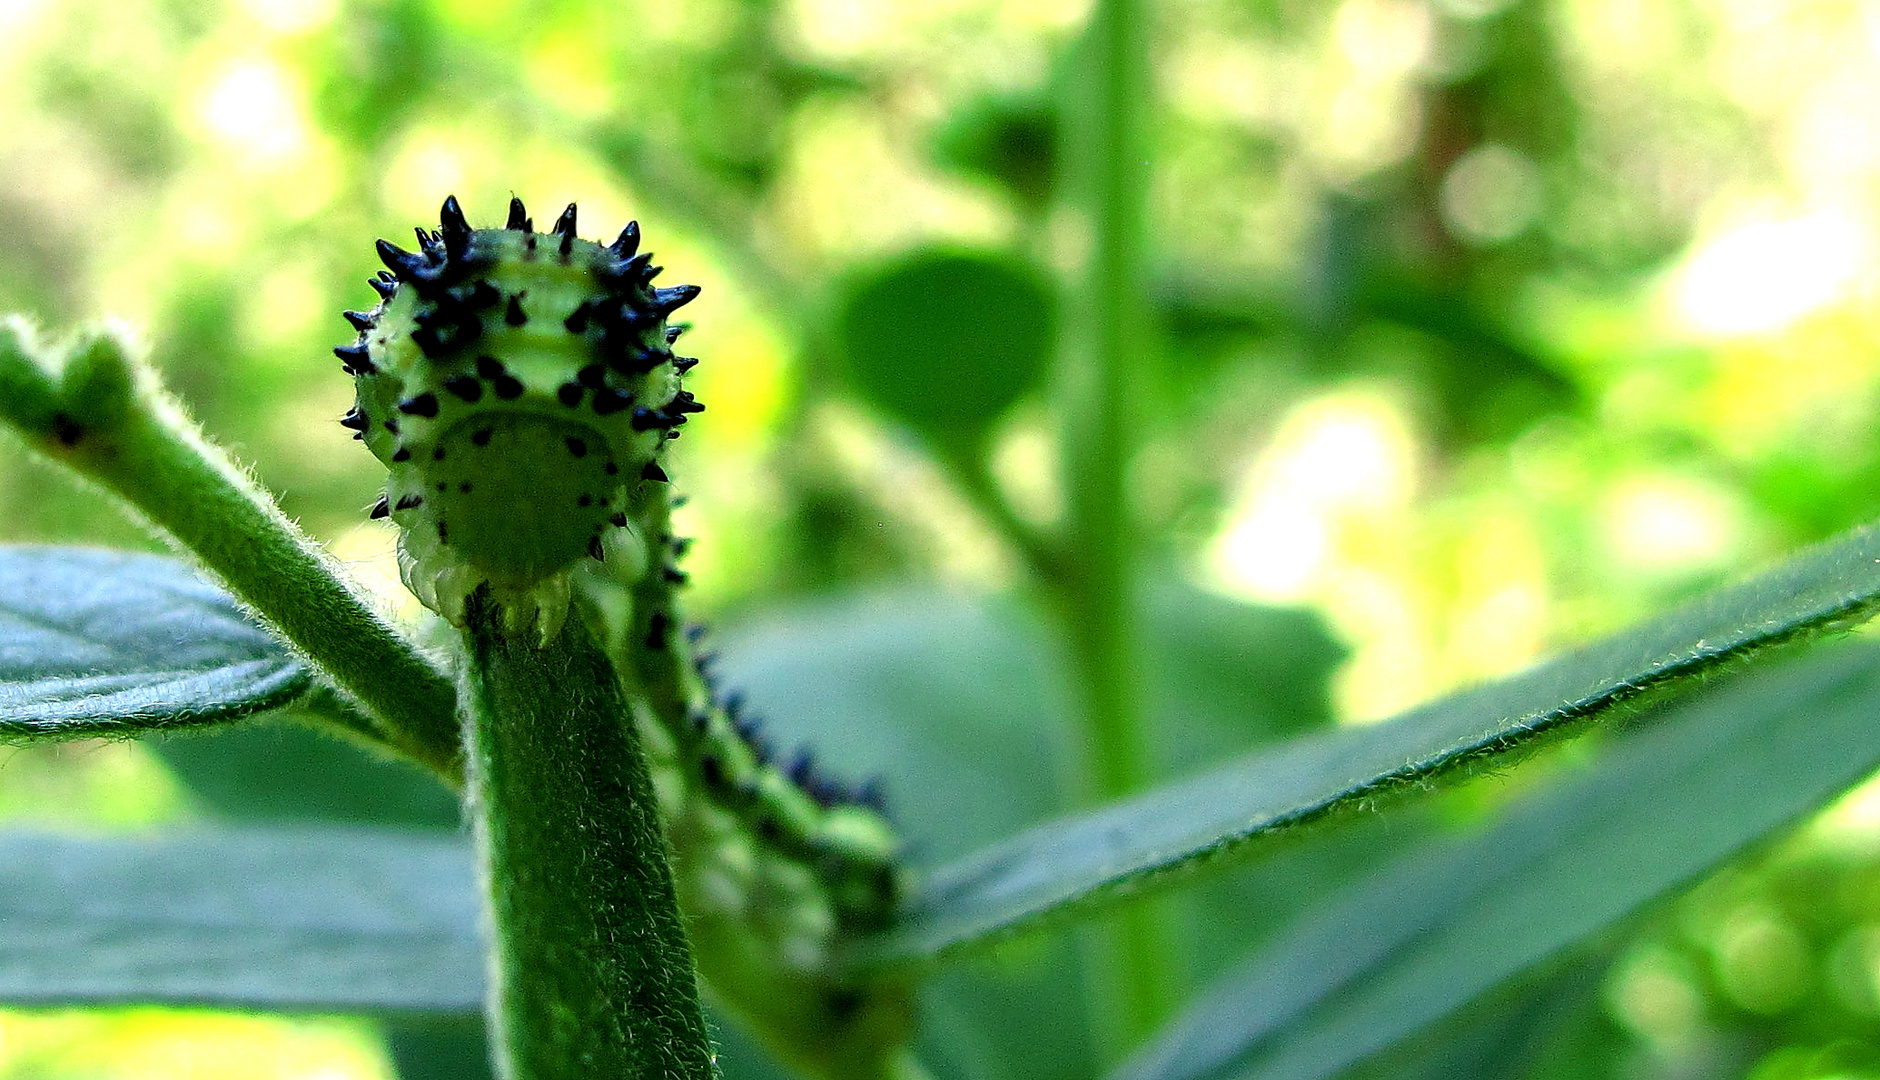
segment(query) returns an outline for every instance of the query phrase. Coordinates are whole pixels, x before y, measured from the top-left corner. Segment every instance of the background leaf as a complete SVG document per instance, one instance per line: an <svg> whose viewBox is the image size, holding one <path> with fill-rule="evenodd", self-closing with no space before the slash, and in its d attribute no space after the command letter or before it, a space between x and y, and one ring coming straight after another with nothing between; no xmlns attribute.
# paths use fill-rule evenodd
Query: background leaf
<svg viewBox="0 0 1880 1080"><path fill-rule="evenodd" d="M0 999L16 1004L168 1002L299 1010L464 1013L480 1009L483 964L477 895L468 847L462 840L383 830L218 831L149 839L92 839L26 834L0 835L0 874L9 884L0 893Z"/></svg>
<svg viewBox="0 0 1880 1080"><path fill-rule="evenodd" d="M1050 361L1056 329L1055 296L1048 278L1028 262L1009 254L961 249L922 248L863 273L848 284L834 326L852 385L868 402L946 450L964 452L980 444L1006 409L1037 385Z"/></svg>
<svg viewBox="0 0 1880 1080"><path fill-rule="evenodd" d="M438 843L458 843L461 814L457 797L432 774L404 760L370 752L355 743L276 715L249 723L194 731L146 743L213 813L238 823L350 823L386 825L433 830ZM471 1080L492 1075L481 1013L470 1012L445 1022L429 1017L387 1017L383 1030L400 1080Z"/></svg>
<svg viewBox="0 0 1880 1080"><path fill-rule="evenodd" d="M457 796L432 774L403 759L362 749L359 745L283 717L263 717L249 723L150 741L162 761L216 813L238 821L331 821L457 831L462 817Z"/></svg>
<svg viewBox="0 0 1880 1080"><path fill-rule="evenodd" d="M1880 765L1880 649L1863 644L1724 684L1664 711L1651 729L1626 738L1599 757L1596 768L1522 800L1482 834L1411 853L1317 910L1187 1011L1182 1019L1116 1075L1119 1080L1316 1080L1331 1077L1446 1015L1527 967L1576 944L1821 805Z"/></svg>
<svg viewBox="0 0 1880 1080"><path fill-rule="evenodd" d="M132 734L141 731L226 721L283 705L305 693L312 681L300 664L217 588L176 560L139 553L60 547L0 548L0 738L23 739Z"/></svg>
<svg viewBox="0 0 1880 1080"><path fill-rule="evenodd" d="M1255 838L1474 761L1485 761L1533 743L1551 730L1591 719L1617 703L1694 678L1757 650L1859 621L1880 597L1880 535L1864 528L1802 554L1764 573L1610 638L1512 677L1425 705L1386 723L1308 736L1199 776L1087 814L1059 820L938 868L910 901L900 925L864 951L866 960L905 960L933 956L998 935L1051 912L1230 851Z"/></svg>

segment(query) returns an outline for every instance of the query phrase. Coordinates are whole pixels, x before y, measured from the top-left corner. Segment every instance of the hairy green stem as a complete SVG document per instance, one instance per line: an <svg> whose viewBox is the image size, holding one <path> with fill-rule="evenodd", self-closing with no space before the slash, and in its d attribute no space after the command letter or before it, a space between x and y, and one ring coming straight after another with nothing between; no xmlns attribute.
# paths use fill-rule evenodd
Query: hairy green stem
<svg viewBox="0 0 1880 1080"><path fill-rule="evenodd" d="M1080 42L1067 107L1066 190L1085 217L1090 243L1084 270L1070 306L1061 379L1067 573L1057 592L1083 719L1073 792L1084 803L1115 799L1140 788L1150 779L1144 704L1138 692L1137 624L1133 605L1136 543L1126 484L1137 377L1148 345L1145 255L1147 236L1149 49L1143 0L1098 0ZM1153 906L1137 905L1096 930L1090 938L1094 1019L1106 1051L1114 1054L1147 1033L1172 1005L1169 935Z"/></svg>
<svg viewBox="0 0 1880 1080"><path fill-rule="evenodd" d="M159 385L155 373L110 332L95 333L78 342L58 366L17 322L0 333L0 416L12 423L30 445L122 498L164 537L196 557L239 598L377 719L380 739L454 780L459 770L454 691L449 679L349 586L336 562L281 512L268 493L207 438Z"/></svg>
<svg viewBox="0 0 1880 1080"><path fill-rule="evenodd" d="M489 1012L498 1067L505 1080L707 1080L717 1073L700 1007L693 959L677 906L664 833L646 757L617 674L580 619L571 619L554 640L538 648L533 631L513 636L504 632L501 613L479 593L467 610L469 663L463 693L469 804L476 825L495 938Z"/></svg>

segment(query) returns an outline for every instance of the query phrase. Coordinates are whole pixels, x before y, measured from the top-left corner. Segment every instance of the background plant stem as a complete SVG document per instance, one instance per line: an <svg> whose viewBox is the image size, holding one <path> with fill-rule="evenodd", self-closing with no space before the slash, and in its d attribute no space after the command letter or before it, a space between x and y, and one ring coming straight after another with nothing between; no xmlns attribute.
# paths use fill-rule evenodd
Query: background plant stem
<svg viewBox="0 0 1880 1080"><path fill-rule="evenodd" d="M234 593L379 720L378 737L454 781L459 772L454 691L448 678L352 590L335 561L281 512L267 492L208 440L158 385L154 372L130 356L116 336L106 332L84 342L66 368L65 402L49 401L48 425L41 429L13 418L39 449L105 487L131 505L161 533L195 556Z"/></svg>
<svg viewBox="0 0 1880 1080"><path fill-rule="evenodd" d="M1139 691L1134 591L1136 546L1126 482L1138 372L1148 343L1145 256L1147 232L1149 54L1143 0L1099 0L1077 49L1066 110L1065 189L1087 222L1089 245L1082 277L1070 294L1061 378L1062 446L1066 504L1064 577L1057 589L1082 721L1072 793L1083 803L1113 799L1138 789L1150 779L1145 714ZM1170 935L1152 905L1136 905L1087 936L1093 1015L1100 1046L1113 1056L1150 1031L1172 1006Z"/></svg>
<svg viewBox="0 0 1880 1080"><path fill-rule="evenodd" d="M676 902L665 838L648 765L616 673L580 619L571 619L554 641L538 649L533 629L512 638L502 631L500 613L477 596L469 609L468 645L471 658L463 694L470 808L474 816L495 934L490 1016L499 1072L507 1080L707 1080L717 1074L699 1004L694 963Z"/></svg>

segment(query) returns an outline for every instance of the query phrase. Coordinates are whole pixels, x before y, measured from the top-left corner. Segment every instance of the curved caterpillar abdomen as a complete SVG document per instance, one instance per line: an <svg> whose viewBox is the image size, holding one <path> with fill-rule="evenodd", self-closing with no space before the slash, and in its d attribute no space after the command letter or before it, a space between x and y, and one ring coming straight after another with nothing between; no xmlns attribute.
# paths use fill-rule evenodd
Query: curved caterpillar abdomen
<svg viewBox="0 0 1880 1080"><path fill-rule="evenodd" d="M629 525L621 511L625 486L657 470L657 450L699 405L679 384L691 360L673 355L665 317L698 294L697 286L654 288L650 256L639 253L637 223L608 246L578 239L572 203L546 235L536 233L520 201L513 200L505 229L472 230L453 197L445 202L438 231L418 230L419 250L411 253L380 240L377 252L388 268L374 282L384 301L372 312L346 314L360 334L354 343L334 350L357 380L357 405L344 421L391 471L374 516L390 515L401 527L401 568L407 583L431 609L460 624L467 595L486 583L514 627L538 618L543 635L552 635L568 608L568 571L583 558L644 557L642 545L608 535Z"/></svg>

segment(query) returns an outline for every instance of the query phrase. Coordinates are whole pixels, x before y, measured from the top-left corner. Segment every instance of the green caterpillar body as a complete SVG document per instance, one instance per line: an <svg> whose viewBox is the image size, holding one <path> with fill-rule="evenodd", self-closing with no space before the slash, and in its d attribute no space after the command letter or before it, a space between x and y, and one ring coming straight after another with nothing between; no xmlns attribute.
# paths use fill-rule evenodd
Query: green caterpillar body
<svg viewBox="0 0 1880 1080"><path fill-rule="evenodd" d="M409 253L381 240L378 253L390 269L375 282L385 300L371 313L350 313L360 338L336 351L358 383L358 407L344 420L391 471L385 495L373 512L401 525L401 567L407 583L431 608L460 624L466 596L486 584L513 624L537 621L550 637L568 605L569 571L585 557L601 558L620 546L629 557L644 545L619 543L607 530L629 528L619 509L625 487L653 465L661 443L700 406L678 384L688 361L674 356L666 341L665 316L697 295L697 287L653 288L657 267L637 252L638 228L630 225L611 247L577 239L572 204L548 236L539 236L517 202L506 230L471 230L453 199L446 202L439 231L419 231L420 251Z"/></svg>
<svg viewBox="0 0 1880 1080"><path fill-rule="evenodd" d="M778 1047L821 1045L823 1063L891 1044L908 1022L906 993L897 987L859 986L835 975L834 953L844 940L887 923L902 890L899 845L874 785L850 788L821 774L804 752L782 762L736 695L718 693L706 658L695 657L677 593L684 541L673 538L662 447L701 405L681 385L694 361L670 350L682 330L665 319L698 294L695 285L656 289L650 254L640 253L637 223L607 246L578 239L572 203L547 234L537 234L520 200L512 200L505 229L472 230L452 197L436 231L419 230L415 253L379 241L378 307L346 314L359 337L335 351L357 383L356 407L342 420L389 469L385 492L370 513L398 524L401 576L428 607L461 626L468 596L486 588L513 633L533 628L549 641L573 610L605 642L636 706L674 852L675 874L704 975L719 996L775 1034Z"/></svg>

